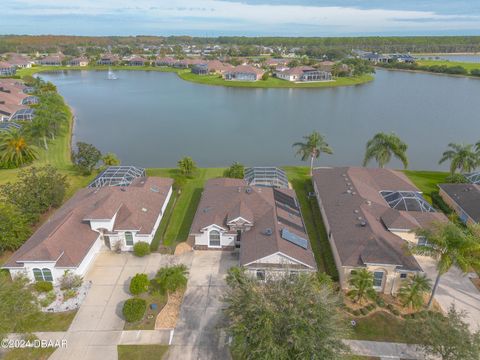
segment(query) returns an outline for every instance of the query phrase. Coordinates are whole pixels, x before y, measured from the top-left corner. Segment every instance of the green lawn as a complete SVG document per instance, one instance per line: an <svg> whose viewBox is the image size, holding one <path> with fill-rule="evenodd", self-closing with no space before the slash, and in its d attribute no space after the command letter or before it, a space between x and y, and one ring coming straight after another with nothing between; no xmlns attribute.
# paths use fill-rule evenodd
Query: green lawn
<svg viewBox="0 0 480 360"><path fill-rule="evenodd" d="M314 191L310 176L308 167L285 167L288 178L295 191L301 207L303 217L312 248L319 271L323 271L330 275L334 280L338 280L338 274L331 249L316 198L308 198L309 193Z"/></svg>
<svg viewBox="0 0 480 360"><path fill-rule="evenodd" d="M435 65L452 67L456 66L460 66L470 71L474 69L480 69L480 65L479 63L467 62L462 62L443 60L420 60L416 62L422 66L431 66Z"/></svg>
<svg viewBox="0 0 480 360"><path fill-rule="evenodd" d="M253 82L249 81L230 81L224 80L220 75L197 75L187 71L178 72L179 77L184 80L202 84L219 86L236 87L261 88L319 88L345 86L357 85L372 81L375 78L371 75L366 75L355 77L338 78L333 81L325 82L296 83L280 79L274 77L270 77L266 80L261 80Z"/></svg>
<svg viewBox="0 0 480 360"><path fill-rule="evenodd" d="M47 360L53 353L56 349L51 347L47 348L28 348L20 349L22 348L13 349L4 354L2 358L1 353L0 354L0 359L7 360Z"/></svg>
<svg viewBox="0 0 480 360"><path fill-rule="evenodd" d="M221 177L225 169L223 168L199 168L193 179L188 179L182 188L180 195L178 197L163 238L163 244L167 246L174 246L178 243L186 240L197 208L205 181L211 178ZM176 169L147 169L148 176L165 176L167 175L172 177L176 176Z"/></svg>
<svg viewBox="0 0 480 360"><path fill-rule="evenodd" d="M117 347L119 360L161 360L168 350L168 345L118 345Z"/></svg>
<svg viewBox="0 0 480 360"><path fill-rule="evenodd" d="M38 315L31 319L25 332L38 332L61 331L67 331L76 314L77 310L73 310L71 311L56 313L46 313L42 312L38 314Z"/></svg>
<svg viewBox="0 0 480 360"><path fill-rule="evenodd" d="M368 316L356 319L357 324L353 329L351 337L353 339L360 340L377 341L396 342L403 343L407 342L406 338L404 335L404 320L383 311L381 312L376 312Z"/></svg>
<svg viewBox="0 0 480 360"><path fill-rule="evenodd" d="M404 172L410 179L422 192L427 201L431 202L431 193L438 190L437 184L444 183L446 178L449 176L449 172L427 171L422 171L404 170Z"/></svg>
<svg viewBox="0 0 480 360"><path fill-rule="evenodd" d="M139 295L139 297L145 299L147 304L147 309L145 313L144 317L141 321L133 323L125 322L124 330L154 330L155 326L156 317L166 304L168 299L166 294L155 293L155 294L146 293ZM150 304L157 304L157 309L153 311L150 307Z"/></svg>

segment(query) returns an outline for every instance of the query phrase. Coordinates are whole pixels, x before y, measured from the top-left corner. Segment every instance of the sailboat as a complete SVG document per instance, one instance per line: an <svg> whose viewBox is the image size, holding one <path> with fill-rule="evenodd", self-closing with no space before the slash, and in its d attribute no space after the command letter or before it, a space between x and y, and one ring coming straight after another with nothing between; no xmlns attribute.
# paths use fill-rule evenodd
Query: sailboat
<svg viewBox="0 0 480 360"><path fill-rule="evenodd" d="M109 80L117 80L118 78L113 72L111 69L112 68L109 68L107 78Z"/></svg>

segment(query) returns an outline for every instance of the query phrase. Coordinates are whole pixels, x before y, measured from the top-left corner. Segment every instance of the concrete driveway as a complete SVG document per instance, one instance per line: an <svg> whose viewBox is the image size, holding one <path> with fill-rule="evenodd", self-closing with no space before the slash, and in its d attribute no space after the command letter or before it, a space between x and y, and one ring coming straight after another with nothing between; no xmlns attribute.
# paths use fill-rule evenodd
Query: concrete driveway
<svg viewBox="0 0 480 360"><path fill-rule="evenodd" d="M441 277L440 283L436 293L435 298L445 312L448 310L452 303L455 305L456 309L465 311L467 315L465 319L469 324L472 331L480 330L480 293L468 277L464 275L456 268L453 268ZM420 256L415 256L418 262L429 278L432 279L432 286L437 275L436 266L436 262L432 258Z"/></svg>
<svg viewBox="0 0 480 360"><path fill-rule="evenodd" d="M129 253L117 254L109 251L99 253L94 263L85 277L84 281L91 281L92 285L86 297L66 334L69 348L57 350L50 359L54 360L58 359L65 360L73 359L98 360L117 360L117 344L120 343L124 324L122 317L122 309L124 301L132 296L128 292L130 280L136 273L147 273L151 278L163 266L179 263L183 263L189 267L194 253L187 253L180 256L153 254L140 259Z"/></svg>
<svg viewBox="0 0 480 360"><path fill-rule="evenodd" d="M174 360L176 359L189 360L226 359L230 358L229 352L226 346L226 338L225 333L222 329L224 320L222 309L223 305L221 299L226 286L225 279L227 272L230 267L238 265L238 257L230 252L214 251L195 251L191 267L187 288L181 308L180 316L168 355L168 359Z"/></svg>

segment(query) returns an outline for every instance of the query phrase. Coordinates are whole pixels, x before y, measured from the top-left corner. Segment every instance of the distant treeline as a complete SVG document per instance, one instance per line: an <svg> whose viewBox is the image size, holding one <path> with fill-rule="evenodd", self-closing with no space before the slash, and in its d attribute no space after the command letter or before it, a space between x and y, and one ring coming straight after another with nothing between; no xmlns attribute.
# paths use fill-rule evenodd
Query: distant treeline
<svg viewBox="0 0 480 360"><path fill-rule="evenodd" d="M460 52L480 52L480 36L424 36L402 37L274 37L197 37L181 36L159 37L155 36L103 37L68 36L56 36L46 35L38 36L16 35L2 35L0 39L0 53L14 51L22 52L45 51L50 52L61 51L72 46L93 47L122 46L139 47L143 45L164 45L193 44L201 45L214 44L229 46L251 46L258 45L265 46L295 48L295 47L329 49L348 51L355 49L388 53L399 52L433 53Z"/></svg>

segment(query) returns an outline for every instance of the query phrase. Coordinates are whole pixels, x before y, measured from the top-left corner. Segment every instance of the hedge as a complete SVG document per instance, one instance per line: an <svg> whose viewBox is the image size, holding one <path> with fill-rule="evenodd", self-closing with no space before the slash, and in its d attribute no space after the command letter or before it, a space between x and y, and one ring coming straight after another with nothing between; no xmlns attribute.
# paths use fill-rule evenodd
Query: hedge
<svg viewBox="0 0 480 360"><path fill-rule="evenodd" d="M123 309L123 314L127 322L135 322L140 321L143 317L145 313L146 309L146 300L139 298L132 298L127 300L124 304Z"/></svg>
<svg viewBox="0 0 480 360"><path fill-rule="evenodd" d="M146 255L150 254L151 250L150 249L150 245L146 242L140 241L135 244L133 248L135 256L142 257Z"/></svg>
<svg viewBox="0 0 480 360"><path fill-rule="evenodd" d="M150 283L147 274L141 273L137 273L131 280L129 289L131 294L136 295L138 295L147 291L149 287Z"/></svg>
<svg viewBox="0 0 480 360"><path fill-rule="evenodd" d="M45 281L37 281L34 285L34 287L37 292L46 293L47 293L53 290L53 285L51 282Z"/></svg>

